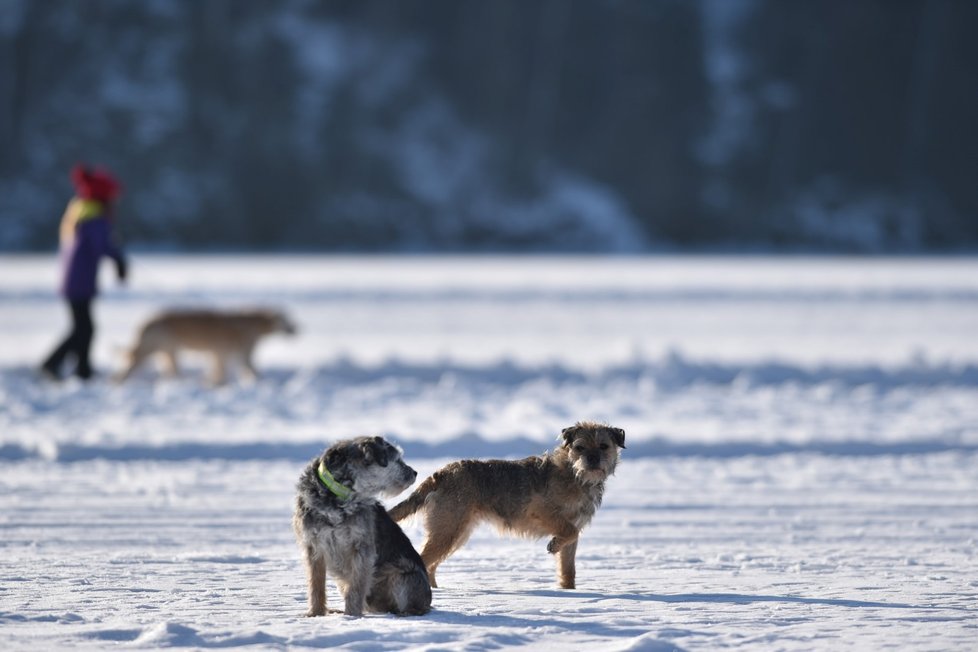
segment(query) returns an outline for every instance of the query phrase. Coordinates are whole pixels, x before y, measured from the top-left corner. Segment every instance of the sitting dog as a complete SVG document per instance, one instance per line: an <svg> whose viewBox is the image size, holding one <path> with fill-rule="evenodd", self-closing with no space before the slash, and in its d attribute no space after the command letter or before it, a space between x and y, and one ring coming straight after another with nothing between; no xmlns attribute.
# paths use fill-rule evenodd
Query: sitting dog
<svg viewBox="0 0 978 652"><path fill-rule="evenodd" d="M591 422L580 422L561 431L562 444L553 452L516 461L494 460L485 461L467 460L451 463L424 480L408 498L389 511L393 519L399 521L419 511L424 514L426 538L421 554L432 586L436 588L435 572L439 565L465 542L476 525L487 520L505 532L534 537L552 536L546 548L549 553L557 555L559 584L564 588L575 588L575 556L580 532L590 521L602 500L606 478L614 473L625 438L624 430Z"/></svg>
<svg viewBox="0 0 978 652"><path fill-rule="evenodd" d="M321 616L327 613L325 583L327 572L335 578L345 599L344 614L361 617L365 610L403 615L423 615L431 609L431 588L424 564L407 537L374 497L379 494L396 495L412 485L417 473L403 462L400 450L380 437L362 437L336 443L308 465L298 481L293 526L307 567L309 616Z"/></svg>
<svg viewBox="0 0 978 652"><path fill-rule="evenodd" d="M184 311L168 311L155 316L142 326L135 345L128 353L128 365L115 379L120 382L125 380L151 355L160 354L165 361L170 375L176 375L178 371L176 353L182 349L209 352L213 359L210 381L217 386L225 382L228 363L232 360L240 361L246 376L253 380L258 377L252 361L253 352L258 342L263 336L274 333L294 334L296 329L292 322L281 312L270 310L231 312L220 312L208 310L188 310Z"/></svg>

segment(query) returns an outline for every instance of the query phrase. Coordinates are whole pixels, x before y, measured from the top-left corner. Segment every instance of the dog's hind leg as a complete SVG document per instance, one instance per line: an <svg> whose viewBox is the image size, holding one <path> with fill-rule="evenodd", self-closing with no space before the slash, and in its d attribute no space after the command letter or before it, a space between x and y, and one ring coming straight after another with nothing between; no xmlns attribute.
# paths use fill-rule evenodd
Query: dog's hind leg
<svg viewBox="0 0 978 652"><path fill-rule="evenodd" d="M215 353L212 358L212 364L210 378L210 382L215 386L219 386L224 384L226 380L226 369L227 363L226 356L220 353Z"/></svg>
<svg viewBox="0 0 978 652"><path fill-rule="evenodd" d="M420 554L427 570L431 587L437 588L436 571L439 565L467 541L475 524L467 514L463 515L449 512L440 513L436 504L429 504L425 516L425 526L427 537L422 550Z"/></svg>
<svg viewBox="0 0 978 652"><path fill-rule="evenodd" d="M432 596L430 584L423 570L419 568L415 572L402 574L392 592L397 609L396 614L401 615L424 615L430 611Z"/></svg>
<svg viewBox="0 0 978 652"><path fill-rule="evenodd" d="M419 568L416 572L406 577L402 587L406 598L406 603L402 608L402 613L409 615L423 615L427 613L431 610L432 595L430 582L425 571Z"/></svg>
<svg viewBox="0 0 978 652"><path fill-rule="evenodd" d="M241 357L242 373L248 380L253 382L258 379L258 373L253 362L253 348L250 348L243 352Z"/></svg>
<svg viewBox="0 0 978 652"><path fill-rule="evenodd" d="M305 559L307 568L308 586L308 596L309 610L306 615L311 617L325 615L327 611L326 602L326 563L323 557L315 554L314 550L310 547L305 548Z"/></svg>
<svg viewBox="0 0 978 652"><path fill-rule="evenodd" d="M567 589L574 589L576 577L575 559L578 542L575 541L562 547L557 554L558 572L558 579L561 587Z"/></svg>
<svg viewBox="0 0 978 652"><path fill-rule="evenodd" d="M368 605L372 611L390 613L401 616L422 615L430 611L432 594L424 570L420 567L407 571L394 565L389 566L375 572L373 585L368 600Z"/></svg>

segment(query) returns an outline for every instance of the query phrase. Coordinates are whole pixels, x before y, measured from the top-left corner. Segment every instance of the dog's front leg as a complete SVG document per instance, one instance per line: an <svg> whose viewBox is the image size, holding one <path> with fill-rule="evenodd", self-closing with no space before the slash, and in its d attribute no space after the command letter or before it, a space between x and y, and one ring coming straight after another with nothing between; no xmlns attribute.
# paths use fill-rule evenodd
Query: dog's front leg
<svg viewBox="0 0 978 652"><path fill-rule="evenodd" d="M372 581L374 563L376 555L373 549L367 550L357 549L353 554L350 560L350 573L344 596L345 602L344 614L357 617L363 615L366 605L366 601Z"/></svg>
<svg viewBox="0 0 978 652"><path fill-rule="evenodd" d="M164 373L171 378L176 378L179 374L179 366L175 350L169 349L160 352L160 357L162 358L163 362Z"/></svg>
<svg viewBox="0 0 978 652"><path fill-rule="evenodd" d="M547 551L557 556L559 585L563 588L571 589L575 588L575 561L579 532L571 523L565 522L548 544Z"/></svg>
<svg viewBox="0 0 978 652"><path fill-rule="evenodd" d="M564 521L558 525L551 540L547 544L547 552L551 554L556 554L562 550L565 546L572 544L576 544L579 536L579 531L573 524L568 521Z"/></svg>
<svg viewBox="0 0 978 652"><path fill-rule="evenodd" d="M323 557L315 554L311 547L306 549L306 558L308 582L308 596L309 610L306 615L310 617L323 616L327 613L326 598L326 563Z"/></svg>

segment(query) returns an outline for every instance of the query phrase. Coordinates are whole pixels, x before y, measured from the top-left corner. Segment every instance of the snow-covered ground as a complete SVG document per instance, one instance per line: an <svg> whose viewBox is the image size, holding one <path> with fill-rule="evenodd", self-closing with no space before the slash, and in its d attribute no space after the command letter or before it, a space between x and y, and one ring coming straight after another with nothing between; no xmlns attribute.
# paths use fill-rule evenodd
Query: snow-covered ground
<svg viewBox="0 0 978 652"><path fill-rule="evenodd" d="M94 358L104 374L117 369L139 323L163 306L278 306L290 312L302 330L296 338L270 337L259 350L260 381L207 389L202 362L188 357L185 377L160 380L147 368L126 385L41 382L33 369L66 328L66 311L55 296L54 257L0 257L0 644L3 650L126 647L335 647L354 650L547 648L612 650L817 649L973 649L978 623L978 259L864 259L732 257L574 258L135 257L128 288L116 288L106 265ZM559 429L581 419L603 420L626 429L628 445L602 506L578 548L578 590L558 590L544 541L502 539L487 528L442 566L430 616L304 619L304 577L289 525L293 485L304 463L335 438L382 433L401 444L421 477L453 458L531 455L553 446ZM407 533L418 545L424 532L409 523ZM331 583L329 601L337 608L342 600Z"/></svg>

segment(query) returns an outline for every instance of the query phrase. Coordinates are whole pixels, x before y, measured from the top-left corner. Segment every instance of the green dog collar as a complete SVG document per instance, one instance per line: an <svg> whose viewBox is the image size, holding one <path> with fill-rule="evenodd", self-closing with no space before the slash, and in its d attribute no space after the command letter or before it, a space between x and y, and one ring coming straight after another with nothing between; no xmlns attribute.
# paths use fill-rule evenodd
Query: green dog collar
<svg viewBox="0 0 978 652"><path fill-rule="evenodd" d="M333 494L342 500L347 500L352 493L352 490L336 481L329 471L326 467L324 461L321 461L318 467L318 476L323 485Z"/></svg>

